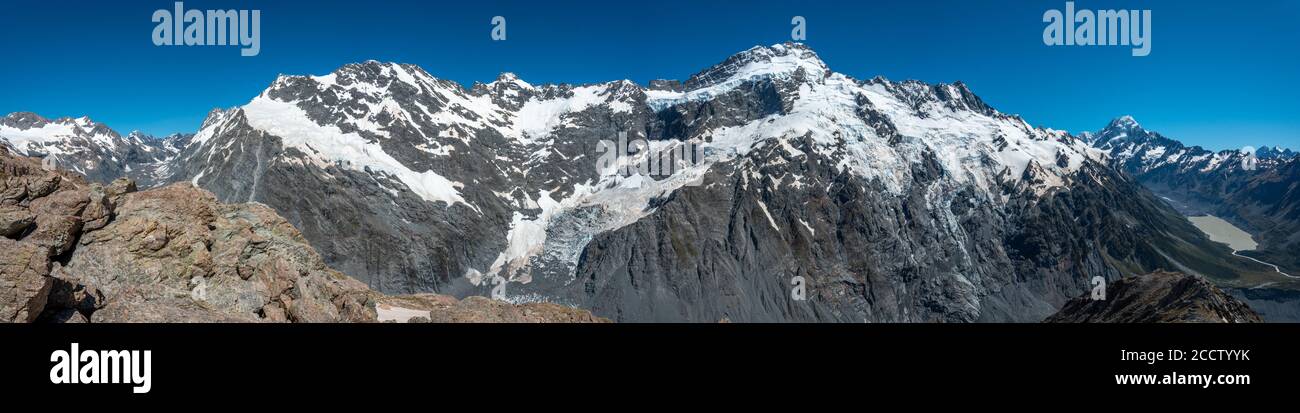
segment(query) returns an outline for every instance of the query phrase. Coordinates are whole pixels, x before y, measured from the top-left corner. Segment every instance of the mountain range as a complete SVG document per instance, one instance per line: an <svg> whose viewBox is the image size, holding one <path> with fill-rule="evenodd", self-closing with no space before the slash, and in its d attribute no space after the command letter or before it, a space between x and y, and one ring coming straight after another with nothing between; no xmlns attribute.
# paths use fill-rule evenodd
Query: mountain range
<svg viewBox="0 0 1300 413"><path fill-rule="evenodd" d="M1296 154L1265 147L1252 155L1182 146L1122 116L1100 132L1076 135L1040 127L991 107L964 85L854 78L833 71L805 45L791 43L749 48L684 80L533 85L510 73L468 88L436 77L413 65L371 61L346 65L321 76L281 75L247 105L211 111L197 132L157 139L131 134L124 137L87 118L49 120L27 112L0 118L0 140L20 155L43 157L96 183L127 176L146 188L186 182L209 191L222 203L262 203L291 223L328 265L384 293L498 297L514 303L547 302L579 307L615 321L864 321L905 322L1041 321L1089 290L1095 276L1113 282L1166 269L1193 274L1271 306L1263 315L1286 315L1298 285L1282 273L1297 267ZM1238 252L1211 240L1183 215L1214 212L1259 236L1261 249ZM699 148L699 156L669 174L643 174L634 167L683 148ZM621 154L611 169L597 160L620 137L645 143Z"/></svg>
<svg viewBox="0 0 1300 413"><path fill-rule="evenodd" d="M1112 165L1128 173L1187 215L1212 214L1226 219L1256 235L1261 245L1258 250L1243 253L1278 265L1290 274L1300 274L1300 211L1297 207L1300 197L1296 187L1300 181L1297 169L1297 154L1289 149L1262 147L1258 149L1211 151L1196 146L1188 147L1177 141L1145 129L1129 116L1117 119L1096 134L1086 136L1095 146L1109 151Z"/></svg>

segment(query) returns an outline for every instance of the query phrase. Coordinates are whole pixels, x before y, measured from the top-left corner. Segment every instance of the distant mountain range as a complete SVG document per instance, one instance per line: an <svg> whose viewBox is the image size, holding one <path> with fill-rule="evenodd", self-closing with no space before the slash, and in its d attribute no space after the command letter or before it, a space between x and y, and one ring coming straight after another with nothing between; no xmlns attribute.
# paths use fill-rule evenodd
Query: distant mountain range
<svg viewBox="0 0 1300 413"><path fill-rule="evenodd" d="M80 173L92 181L107 182L122 176L152 176L158 168L166 166L187 142L187 135L174 135L161 140L135 131L124 137L106 125L93 121L89 117L49 119L27 112L17 112L0 118L0 140L19 154L44 158L60 168Z"/></svg>
<svg viewBox="0 0 1300 413"><path fill-rule="evenodd" d="M1212 214L1226 219L1253 234L1261 244L1257 251L1243 253L1283 267L1283 271L1300 275L1300 168L1295 151L1264 146L1252 153L1240 150L1211 151L1195 146L1188 147L1177 141L1146 130L1131 117L1121 117L1096 134L1084 136L1095 146L1108 151L1112 165L1132 175L1145 186L1188 215Z"/></svg>
<svg viewBox="0 0 1300 413"><path fill-rule="evenodd" d="M51 120L20 112L0 120L0 139L22 155L56 157L57 164L102 182L126 175L148 186L187 181L213 192L222 202L261 202L298 228L327 264L386 293L437 292L456 296L495 295L516 303L544 301L580 307L616 321L1040 321L1089 290L1093 277L1114 281L1163 269L1196 274L1227 287L1291 291L1290 279L1207 238L1155 192L1187 210L1210 208L1257 231L1299 223L1289 205L1295 179L1295 153L1268 148L1257 152L1254 171L1233 172L1245 155L1183 147L1122 117L1100 132L1078 136L1037 126L988 106L965 85L853 78L830 70L811 48L791 43L748 49L683 81L659 80L644 86L625 80L583 85L533 85L509 73L467 89L410 65L370 61L350 64L324 76L281 76L244 106L211 112L197 133L157 139L121 135L84 118ZM701 156L669 174L617 173L597 160L621 134L646 143L620 155L619 165L630 165L685 147L699 147ZM1262 234L1261 260L1294 266L1294 243L1280 231Z"/></svg>

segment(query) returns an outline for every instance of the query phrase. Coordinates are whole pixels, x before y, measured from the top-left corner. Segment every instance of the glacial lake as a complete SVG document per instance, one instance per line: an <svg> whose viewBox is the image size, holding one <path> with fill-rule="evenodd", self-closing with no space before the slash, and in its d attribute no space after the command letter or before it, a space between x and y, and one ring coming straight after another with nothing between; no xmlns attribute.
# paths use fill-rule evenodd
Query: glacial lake
<svg viewBox="0 0 1300 413"><path fill-rule="evenodd" d="M1208 235L1211 240L1229 245L1229 247L1235 251L1247 251L1256 249L1258 244L1249 233L1220 218L1210 215L1205 216L1187 217L1195 226Z"/></svg>

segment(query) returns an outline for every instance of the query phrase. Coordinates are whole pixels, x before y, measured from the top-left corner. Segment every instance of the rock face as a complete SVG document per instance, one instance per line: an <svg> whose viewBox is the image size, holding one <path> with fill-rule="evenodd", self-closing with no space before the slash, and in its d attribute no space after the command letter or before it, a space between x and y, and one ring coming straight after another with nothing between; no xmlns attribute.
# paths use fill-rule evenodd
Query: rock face
<svg viewBox="0 0 1300 413"><path fill-rule="evenodd" d="M1143 276L1129 277L1111 283L1107 288L1106 300L1093 300L1087 295L1071 300L1056 314L1048 318L1046 322L1068 323L1091 322L1118 323L1251 323L1262 322L1260 316L1243 303L1202 278L1174 272L1157 272Z"/></svg>
<svg viewBox="0 0 1300 413"><path fill-rule="evenodd" d="M1176 267L1199 256L1225 255L1229 252L1201 237L1196 229L1121 174L1101 167L1085 167L1068 186L1042 196L1008 182L1006 205L990 204L974 191L955 192L947 209L933 210L919 194L896 199L882 187L856 182L854 177L825 166L834 164L793 143L810 161L796 160L777 145L760 149L735 167L754 169L748 174L721 169L705 178L705 186L684 188L658 202L656 211L636 223L595 237L583 252L575 282L565 284L536 282L516 289L540 295L572 297L579 306L621 321L678 321L691 320L893 322L1039 321L1087 288L1085 280L1095 274L1112 280L1134 272ZM795 276L805 283L807 298L799 301L791 297ZM1234 273L1227 267L1204 270L1228 278ZM800 188L790 185L797 173L808 186Z"/></svg>
<svg viewBox="0 0 1300 413"><path fill-rule="evenodd" d="M256 204L220 204L211 193L182 183L123 196L114 212L116 217L101 229L85 232L70 259L54 274L74 284L93 286L110 299L93 314L92 321L236 321L355 322L374 320L373 294L364 284L326 267L297 231L267 207Z"/></svg>
<svg viewBox="0 0 1300 413"><path fill-rule="evenodd" d="M219 204L211 194L186 183L138 193L130 180L120 179L109 185L91 184L66 172L44 170L36 160L13 156L0 147L0 175L3 179L4 206L8 229L0 244L0 314L6 322L54 321L59 322L170 322L239 321L361 322L375 320L374 293L363 284L325 266L296 230L267 207L255 204Z"/></svg>
<svg viewBox="0 0 1300 413"><path fill-rule="evenodd" d="M33 244L21 244L6 238L0 240L0 321L9 322L33 322L45 307L52 281L46 274L49 270L50 263L47 249Z"/></svg>
<svg viewBox="0 0 1300 413"><path fill-rule="evenodd" d="M75 234L80 231L84 223L82 216L90 202L86 192L79 190L85 183L73 174L44 171L36 160L10 156L6 148L0 147L0 229L4 229L0 243L0 322L31 322L36 320L45 309L55 282L49 275L54 261L75 243Z"/></svg>

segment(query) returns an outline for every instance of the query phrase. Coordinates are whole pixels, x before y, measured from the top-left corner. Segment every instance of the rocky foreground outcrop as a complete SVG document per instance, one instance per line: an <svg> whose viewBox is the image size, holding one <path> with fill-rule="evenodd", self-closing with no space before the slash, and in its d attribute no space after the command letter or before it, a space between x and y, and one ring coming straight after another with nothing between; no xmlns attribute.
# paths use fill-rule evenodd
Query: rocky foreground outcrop
<svg viewBox="0 0 1300 413"><path fill-rule="evenodd" d="M72 173L45 169L36 159L14 156L0 145L0 322L376 322L376 303L384 297L353 278L327 267L295 228L269 208L260 204L221 204L211 193L184 182L138 193L133 182L122 178L108 185L92 184ZM435 322L593 321L589 312L550 305L519 306L488 300L467 300L458 305L454 299L433 296L414 301L440 304L427 306Z"/></svg>
<svg viewBox="0 0 1300 413"><path fill-rule="evenodd" d="M1108 286L1105 300L1094 300L1088 295L1072 299L1058 312L1044 322L1075 323L1085 322L1100 323L1249 323L1263 322L1261 317L1246 305L1202 278L1181 273L1162 271L1142 276L1128 277L1112 283Z"/></svg>

